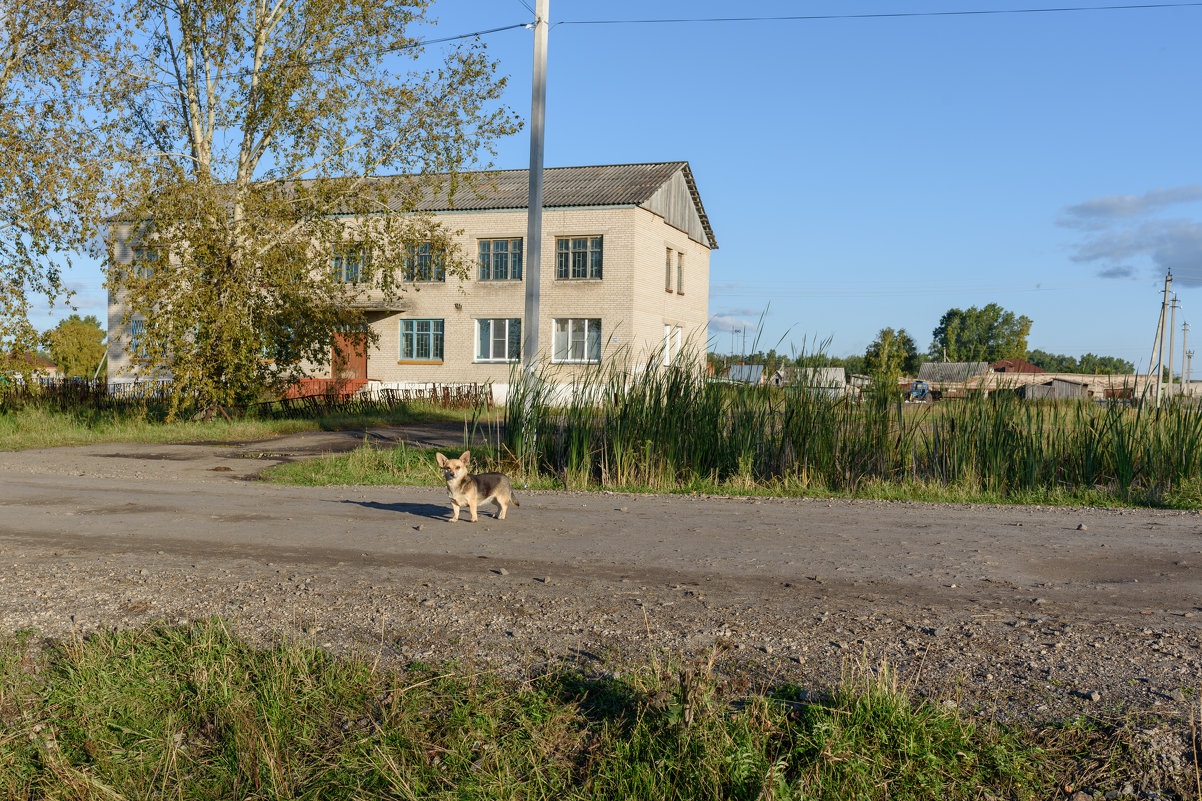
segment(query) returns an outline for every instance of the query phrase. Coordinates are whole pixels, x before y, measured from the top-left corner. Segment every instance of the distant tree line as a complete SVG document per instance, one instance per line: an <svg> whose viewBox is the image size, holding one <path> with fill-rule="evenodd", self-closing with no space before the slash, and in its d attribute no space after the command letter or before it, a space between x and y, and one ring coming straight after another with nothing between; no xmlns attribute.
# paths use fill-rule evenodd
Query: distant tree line
<svg viewBox="0 0 1202 801"><path fill-rule="evenodd" d="M951 308L939 320L926 353L920 352L913 337L903 328L883 327L864 353L837 357L825 354L821 346L814 352L790 355L778 353L775 349L750 353L743 356L709 353L708 357L716 372L734 363L763 364L768 375L782 368L817 366L842 366L851 374L887 374L901 376L916 376L923 361L982 361L991 363L1010 358L1024 359L1049 372L1088 374L1130 374L1135 372L1134 364L1123 359L1087 353L1079 357L1028 349L1028 337L1033 322L1029 317L1017 315L994 302L983 307Z"/></svg>

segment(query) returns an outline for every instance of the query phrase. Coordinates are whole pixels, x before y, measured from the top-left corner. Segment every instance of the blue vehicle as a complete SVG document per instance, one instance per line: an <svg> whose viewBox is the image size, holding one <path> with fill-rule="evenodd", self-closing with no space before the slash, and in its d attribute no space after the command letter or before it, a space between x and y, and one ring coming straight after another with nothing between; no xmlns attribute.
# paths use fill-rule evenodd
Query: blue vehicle
<svg viewBox="0 0 1202 801"><path fill-rule="evenodd" d="M928 383L924 381L916 380L910 386L910 388L905 398L906 402L930 404L939 399L941 394L938 390L933 390Z"/></svg>

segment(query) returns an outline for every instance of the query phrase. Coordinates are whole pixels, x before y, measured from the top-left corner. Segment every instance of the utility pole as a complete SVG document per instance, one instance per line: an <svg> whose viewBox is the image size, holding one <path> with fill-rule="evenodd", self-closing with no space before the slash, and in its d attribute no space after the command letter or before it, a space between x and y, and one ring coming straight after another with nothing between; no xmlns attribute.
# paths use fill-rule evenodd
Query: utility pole
<svg viewBox="0 0 1202 801"><path fill-rule="evenodd" d="M1186 367L1186 383L1189 385L1192 366L1192 357L1195 353L1191 350L1192 351L1186 351L1187 358Z"/></svg>
<svg viewBox="0 0 1202 801"><path fill-rule="evenodd" d="M540 295L542 238L544 144L547 56L549 21L549 0L536 0L531 116L530 121L530 152L527 237L526 246L526 287L524 317L524 358L526 374L532 377L537 368L539 345Z"/></svg>
<svg viewBox="0 0 1202 801"><path fill-rule="evenodd" d="M1171 398L1173 391L1173 369L1175 338L1175 313L1178 307L1177 302L1177 297L1175 294L1172 299L1171 306L1169 345L1169 356L1167 364L1168 368L1167 390L1166 394Z"/></svg>
<svg viewBox="0 0 1202 801"><path fill-rule="evenodd" d="M746 326L742 329L743 338L741 354L741 361L745 363L746 359Z"/></svg>
<svg viewBox="0 0 1202 801"><path fill-rule="evenodd" d="M1184 395L1188 388L1186 374L1186 355L1188 328L1188 322L1183 322L1183 338L1182 365L1180 373L1180 377L1182 384L1182 394Z"/></svg>
<svg viewBox="0 0 1202 801"><path fill-rule="evenodd" d="M1166 274L1162 304L1147 373L1147 380L1155 389L1155 402L1158 407L1160 398L1161 368L1161 361L1163 357L1163 337L1169 292L1171 283L1171 269ZM1147 384L1141 397L1145 399L1149 388ZM1155 366L1156 370L1155 378L1153 376L1153 370Z"/></svg>
<svg viewBox="0 0 1202 801"><path fill-rule="evenodd" d="M733 362L734 351L735 341L735 335L741 332L741 329L731 329L731 345L730 349L732 364Z"/></svg>

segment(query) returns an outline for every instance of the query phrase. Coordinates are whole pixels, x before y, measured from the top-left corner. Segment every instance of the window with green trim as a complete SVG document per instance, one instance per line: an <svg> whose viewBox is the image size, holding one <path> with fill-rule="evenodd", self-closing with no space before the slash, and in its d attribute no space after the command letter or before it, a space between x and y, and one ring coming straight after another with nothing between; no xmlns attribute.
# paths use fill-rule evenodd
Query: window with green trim
<svg viewBox="0 0 1202 801"><path fill-rule="evenodd" d="M440 319L408 319L400 321L400 361L443 361L444 347L444 321Z"/></svg>

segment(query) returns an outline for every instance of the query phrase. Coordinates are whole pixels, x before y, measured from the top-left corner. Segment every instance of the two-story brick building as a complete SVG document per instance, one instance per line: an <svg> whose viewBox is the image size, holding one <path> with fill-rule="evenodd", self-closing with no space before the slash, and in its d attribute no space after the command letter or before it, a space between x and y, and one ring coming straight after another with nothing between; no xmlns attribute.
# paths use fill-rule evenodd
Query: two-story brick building
<svg viewBox="0 0 1202 801"><path fill-rule="evenodd" d="M536 263L541 272L539 348L566 379L585 367L620 357L644 364L651 353L674 359L689 342L699 366L704 358L708 313L709 253L718 246L687 162L552 168L544 171L543 244ZM408 290L399 302L377 306L366 284L362 304L364 321L380 335L376 347L314 367L315 377L363 378L378 387L467 382L507 384L512 364L521 360L526 275L533 265L526 248L528 170L492 172L477 192L459 192L451 200L431 194L419 203L419 211L433 212L463 251L476 256L472 274L465 280L446 276L433 255L416 253ZM120 299L110 296L110 372L118 374L129 365L129 345L134 332L123 330ZM348 281L357 281L360 270L352 257L331 253L331 266Z"/></svg>

